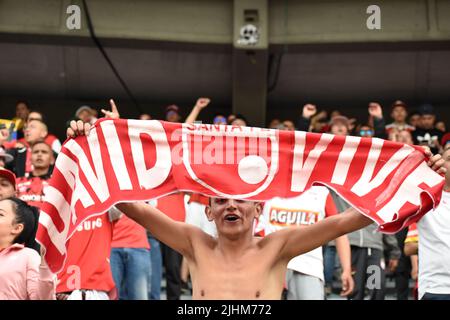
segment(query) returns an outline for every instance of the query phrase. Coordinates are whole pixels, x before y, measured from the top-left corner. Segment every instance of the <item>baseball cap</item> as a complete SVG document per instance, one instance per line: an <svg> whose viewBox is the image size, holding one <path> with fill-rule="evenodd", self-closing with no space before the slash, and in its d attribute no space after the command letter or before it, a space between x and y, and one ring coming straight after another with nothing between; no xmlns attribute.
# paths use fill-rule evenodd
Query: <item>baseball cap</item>
<svg viewBox="0 0 450 320"><path fill-rule="evenodd" d="M5 178L10 182L13 184L15 190L16 188L16 178L15 174L11 171L2 167L0 167L0 177L4 177Z"/></svg>
<svg viewBox="0 0 450 320"><path fill-rule="evenodd" d="M5 163L9 163L13 161L14 159L15 158L11 155L7 153L6 153L4 149L0 147L0 158L4 158Z"/></svg>
<svg viewBox="0 0 450 320"><path fill-rule="evenodd" d="M406 110L407 110L407 106L406 103L400 100L396 100L396 102L395 100L391 106L391 110L392 110L396 107L402 107Z"/></svg>
<svg viewBox="0 0 450 320"><path fill-rule="evenodd" d="M421 115L434 115L434 109L432 105L430 104L424 104L420 106L418 110Z"/></svg>
<svg viewBox="0 0 450 320"><path fill-rule="evenodd" d="M170 112L171 111L178 113L179 113L179 107L176 105L173 104L166 107L166 113Z"/></svg>

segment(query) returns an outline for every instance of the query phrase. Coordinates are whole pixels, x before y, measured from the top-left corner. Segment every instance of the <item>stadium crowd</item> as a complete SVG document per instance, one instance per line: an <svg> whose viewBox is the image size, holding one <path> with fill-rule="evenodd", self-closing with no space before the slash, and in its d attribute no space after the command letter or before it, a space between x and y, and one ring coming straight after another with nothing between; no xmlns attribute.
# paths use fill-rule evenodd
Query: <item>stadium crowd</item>
<svg viewBox="0 0 450 320"><path fill-rule="evenodd" d="M54 276L40 257L40 248L35 239L40 207L44 201L55 161L61 149L61 141L48 131L46 116L23 100L16 103L16 116L12 119L0 119L0 299L27 299L90 300L102 299L161 300L163 277L165 281L165 295L170 301L192 293L189 268L185 258L178 252L157 239L142 226L114 207L104 214L84 221L69 240L66 263L62 271ZM324 246L294 258L288 263L283 299L295 300L310 299L324 300L334 293L350 299L385 299L387 278L394 279L396 299L450 299L450 193L450 173L447 173L441 204L417 223L393 235L381 234L374 223L362 229L342 236ZM414 109L398 99L385 109L375 102L369 103L367 121L358 124L356 119L337 110L331 111L321 110L313 104L307 104L301 108L298 119L271 119L267 127L282 130L297 130L346 136L375 137L407 144L427 146L433 154L441 154L445 162L443 166L450 170L450 134L430 103ZM349 209L349 204L327 187L315 186L295 198L274 198L265 203L254 228L255 235L263 237L292 225L310 225ZM179 192L148 202L174 220L194 225L213 237L217 236L217 226L204 215L210 199L200 194L188 194ZM65 125L70 126L71 119L93 124L99 117L97 110L89 106L80 106ZM216 114L212 120L214 124L246 126L248 121L240 114ZM184 122L193 124L211 101L207 98L199 98ZM182 122L182 117L178 105L166 106L165 122ZM120 118L119 111L111 99L111 110L100 109L103 117ZM141 114L140 120L152 119L150 114ZM287 215L294 217L287 222L282 218ZM414 281L416 285L412 291L409 285Z"/></svg>

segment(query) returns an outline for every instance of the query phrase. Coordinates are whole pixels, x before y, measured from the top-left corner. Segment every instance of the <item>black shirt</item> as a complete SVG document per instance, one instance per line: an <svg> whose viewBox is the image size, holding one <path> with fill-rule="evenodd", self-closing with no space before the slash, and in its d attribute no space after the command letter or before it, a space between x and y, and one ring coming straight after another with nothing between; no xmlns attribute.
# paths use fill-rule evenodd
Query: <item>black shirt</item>
<svg viewBox="0 0 450 320"><path fill-rule="evenodd" d="M414 143L417 145L423 145L428 146L433 154L437 154L439 151L438 147L440 142L443 135L441 131L434 128L432 129L422 129L418 128L411 134L413 135Z"/></svg>

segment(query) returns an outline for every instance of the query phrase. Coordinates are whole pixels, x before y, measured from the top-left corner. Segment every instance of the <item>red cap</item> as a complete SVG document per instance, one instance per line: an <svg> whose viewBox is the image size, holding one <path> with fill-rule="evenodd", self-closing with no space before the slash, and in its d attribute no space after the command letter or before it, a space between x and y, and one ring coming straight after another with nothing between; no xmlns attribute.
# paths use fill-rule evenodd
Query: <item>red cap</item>
<svg viewBox="0 0 450 320"><path fill-rule="evenodd" d="M4 177L5 178L13 184L15 190L16 188L16 178L15 174L11 171L0 167L0 177Z"/></svg>

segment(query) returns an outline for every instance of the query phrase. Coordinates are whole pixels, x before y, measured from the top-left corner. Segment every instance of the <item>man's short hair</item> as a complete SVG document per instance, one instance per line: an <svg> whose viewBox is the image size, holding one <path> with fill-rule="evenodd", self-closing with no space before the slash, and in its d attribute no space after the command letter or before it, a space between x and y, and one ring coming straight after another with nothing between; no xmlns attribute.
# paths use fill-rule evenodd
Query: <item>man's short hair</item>
<svg viewBox="0 0 450 320"><path fill-rule="evenodd" d="M31 119L27 122L30 123L34 121L41 123L45 130L48 131L48 127L45 122L39 119Z"/></svg>
<svg viewBox="0 0 450 320"><path fill-rule="evenodd" d="M37 145L41 144L45 144L49 149L51 152L52 150L51 144L50 146L45 140L39 139L41 140L38 140L32 144L31 149L32 149Z"/></svg>

